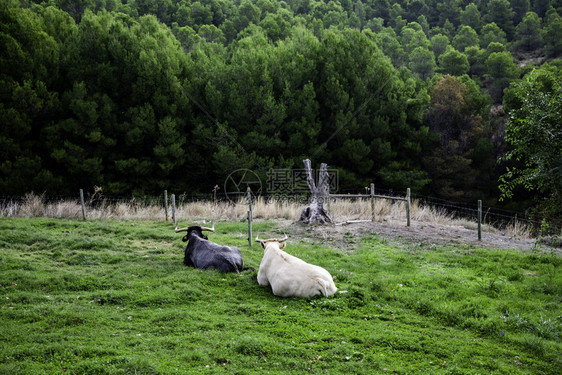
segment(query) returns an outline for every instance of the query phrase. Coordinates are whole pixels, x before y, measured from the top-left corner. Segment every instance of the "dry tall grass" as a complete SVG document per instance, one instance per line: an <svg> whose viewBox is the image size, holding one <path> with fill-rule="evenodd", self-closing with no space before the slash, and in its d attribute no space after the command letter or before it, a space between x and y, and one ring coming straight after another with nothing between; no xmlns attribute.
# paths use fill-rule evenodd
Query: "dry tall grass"
<svg viewBox="0 0 562 375"><path fill-rule="evenodd" d="M78 219L82 219L82 209L80 203L73 201L45 202L42 196L27 194L21 202L7 201L0 205L0 217L44 217ZM195 201L197 202L180 203L176 208L176 218L180 225L202 220L227 221L238 221L247 219L248 203L242 200L236 204L228 202ZM135 201L113 203L113 202L104 201L96 205L86 205L86 219L145 220L165 220L165 209L157 204L147 204ZM307 203L302 201L280 200L269 200L259 197L252 204L252 218L266 220L283 219L295 221L299 219L301 212ZM325 205L335 222L339 223L351 220L370 220L372 216L370 200L361 198L346 198L342 199L330 199ZM411 220L419 222L463 226L473 230L477 224L467 220L457 219L450 213L420 203L414 199L411 205ZM385 199L375 199L375 220L393 223L406 221L406 203L402 201L395 202ZM531 232L527 225L515 220L504 230L507 235L529 239ZM491 225L484 225L483 231L496 231ZM171 207L167 214L171 218Z"/></svg>

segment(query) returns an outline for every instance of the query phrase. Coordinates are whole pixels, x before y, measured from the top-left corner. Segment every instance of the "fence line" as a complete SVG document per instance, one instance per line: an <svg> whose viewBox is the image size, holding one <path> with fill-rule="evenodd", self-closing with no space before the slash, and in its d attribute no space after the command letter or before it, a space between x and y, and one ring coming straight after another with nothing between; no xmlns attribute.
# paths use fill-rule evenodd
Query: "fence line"
<svg viewBox="0 0 562 375"><path fill-rule="evenodd" d="M370 183L370 194L329 194L327 198L370 198L371 202L371 206L372 216L371 221L375 223L375 199L378 198L393 200L406 201L406 207L407 227L410 227L411 223L411 211L410 188L407 188L406 197L401 197L381 195L377 195L375 192L375 188L374 183Z"/></svg>
<svg viewBox="0 0 562 375"><path fill-rule="evenodd" d="M250 249L252 246L253 237L252 226L253 215L252 210L252 194L251 189L248 185L247 191L248 207L247 217L248 225L248 242Z"/></svg>
<svg viewBox="0 0 562 375"><path fill-rule="evenodd" d="M550 224L550 228L555 231L560 231L562 224L559 218L554 218L543 216L530 216L524 212L489 206L482 206L482 221L497 225L505 225L517 220L538 229L544 219ZM158 205L163 208L166 221L168 217L168 203L170 196L166 190L162 196L144 196L140 197L130 196L110 196L90 194L84 194L84 207L107 204L120 203L147 205ZM421 204L444 210L459 217L465 217L477 221L478 215L477 200L473 203L457 202L434 197L419 195L410 195L410 199L414 199ZM183 194L175 196L176 204L181 205L189 202L210 201L220 202L231 201L225 193L213 194ZM386 199L402 201L407 201L407 191L406 197L393 195L393 190L376 189L380 192L382 190L386 194L330 194L329 198L363 198L378 199ZM38 195L43 203L56 203L64 201L72 201L81 205L81 199L78 193L77 195L56 195L52 196ZM0 205L6 206L10 204L26 202L27 196L18 196L0 195ZM296 194L291 198L299 201L308 198L308 194ZM277 196L264 194L260 197L276 200ZM86 211L82 215L82 219L88 215ZM292 199L285 195L285 199Z"/></svg>

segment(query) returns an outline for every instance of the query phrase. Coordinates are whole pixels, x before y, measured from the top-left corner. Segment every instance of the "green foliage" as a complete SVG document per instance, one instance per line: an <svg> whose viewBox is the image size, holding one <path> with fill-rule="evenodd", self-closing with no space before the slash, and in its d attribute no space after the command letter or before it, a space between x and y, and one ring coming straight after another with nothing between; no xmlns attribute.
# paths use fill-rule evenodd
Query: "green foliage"
<svg viewBox="0 0 562 375"><path fill-rule="evenodd" d="M371 232L363 234L354 246L349 245L349 234L339 239L348 246L346 250L323 245L320 237L290 236L286 251L314 264L322 265L334 276L338 291L332 298L276 298L267 287L257 285L255 271L227 275L213 270L198 270L182 265L184 245L169 223L132 221L77 221L29 218L25 219L0 219L0 272L2 349L0 372L4 373L177 374L206 372L275 373L315 372L368 374L393 370L399 373L555 373L560 366L560 299L561 293L560 256L495 249L481 249L466 245L438 245L424 242L392 241ZM258 246L247 248L244 223L217 223L212 241L240 247L246 264L257 268L264 251ZM257 223L254 231L283 231L273 223Z"/></svg>
<svg viewBox="0 0 562 375"><path fill-rule="evenodd" d="M483 125L483 117L489 109L489 100L480 91L477 85L467 76L459 78L448 75L436 81L431 94L431 101L430 110L427 115L427 121L430 131L436 135L436 141L438 145L431 154L424 157L424 162L431 178L430 186L442 196L454 199L476 198L476 191L471 191L470 187L475 185L477 179L488 182L491 176L484 166L485 164L490 168L493 164L494 155L488 143L484 141L486 136Z"/></svg>
<svg viewBox="0 0 562 375"><path fill-rule="evenodd" d="M403 48L397 38L396 34L392 28L386 28L377 34L378 45L386 56L388 56L392 61L393 65L398 66L404 65L406 57Z"/></svg>
<svg viewBox="0 0 562 375"><path fill-rule="evenodd" d="M225 1L165 0L151 1L81 0L25 1L5 0L0 7L0 98L0 157L0 194L23 194L32 190L67 194L101 185L108 194L159 194L163 188L192 193L209 191L236 169L248 167L262 176L268 167L287 168L300 165L306 156L342 170L340 188L354 188L373 181L390 189L408 184L420 192L429 193L431 170L420 160L436 151L428 129L435 123L428 93L441 74L468 75L499 104L508 85L520 77L516 64L526 65L521 71L530 72L531 64L560 56L562 36L558 1L494 0L486 3L454 0L376 1L293 1L263 0ZM485 151L496 156L504 152L501 129L474 106L469 117L482 116L482 128L489 130L483 137L495 137L492 151L484 140L477 141ZM495 195L488 190L479 192L493 202ZM470 190L482 188L477 182Z"/></svg>
<svg viewBox="0 0 562 375"><path fill-rule="evenodd" d="M16 194L22 191L37 189L52 188L59 182L48 170L43 169L45 164L44 155L36 151L42 129L58 115L60 103L55 87L60 77L61 44L46 32L47 28L41 16L27 9L18 10L19 2L6 1L0 5L0 46L2 53L0 60L1 71L0 76L1 93L0 118L2 125L0 129L0 191L7 193ZM44 13L46 17L52 19L52 24L48 26L49 31L60 32L59 38L64 42L66 36L72 33L73 23L64 18L58 10L47 8Z"/></svg>
<svg viewBox="0 0 562 375"><path fill-rule="evenodd" d="M443 24L445 29L446 28L450 27L455 29L458 25L461 9L459 5L460 1L458 0L444 0L435 4L439 15L439 24ZM448 23L451 26L447 26Z"/></svg>
<svg viewBox="0 0 562 375"><path fill-rule="evenodd" d="M461 13L460 17L460 21L462 25L470 26L473 30L479 31L482 26L482 20L481 13L477 5L473 3L469 3Z"/></svg>
<svg viewBox="0 0 562 375"><path fill-rule="evenodd" d="M410 61L408 65L409 69L417 76L422 79L427 79L431 78L434 74L435 66L435 57L434 53L426 48L422 47L417 47L411 52L410 57Z"/></svg>
<svg viewBox="0 0 562 375"><path fill-rule="evenodd" d="M465 54L469 63L470 68L469 69L469 73L472 77L476 77L483 76L483 72L485 71L485 66L484 64L486 51L481 49L477 46L473 46L465 49Z"/></svg>
<svg viewBox="0 0 562 375"><path fill-rule="evenodd" d="M537 189L546 200L542 204L548 212L554 215L560 215L562 204L562 129L559 115L561 110L562 96L562 75L559 67L536 69L525 77L523 81L512 88L512 93L517 104L510 113L510 118L506 130L506 140L512 148L504 155L503 160L521 163L508 167L507 173L502 176L500 188L504 199L512 197L516 186L522 186L528 189Z"/></svg>
<svg viewBox="0 0 562 375"><path fill-rule="evenodd" d="M428 49L430 44L424 32L419 24L415 22L413 22L402 28L400 35L400 42L406 54L410 54L414 49L420 47Z"/></svg>
<svg viewBox="0 0 562 375"><path fill-rule="evenodd" d="M452 44L458 51L464 52L467 47L475 46L479 46L479 40L478 35L475 30L471 27L465 25L460 28L457 33L453 39Z"/></svg>
<svg viewBox="0 0 562 375"><path fill-rule="evenodd" d="M431 48L434 53L435 56L438 57L446 51L449 44L449 39L448 37L441 34L437 34L432 37L430 41L431 45Z"/></svg>
<svg viewBox="0 0 562 375"><path fill-rule="evenodd" d="M496 23L492 22L485 25L483 27L480 34L480 46L483 48L487 48L490 43L495 42L503 44L507 44L506 34Z"/></svg>
<svg viewBox="0 0 562 375"><path fill-rule="evenodd" d="M510 85L508 83L519 76L519 70L514 61L512 56L509 52L505 51L492 52L496 46L501 50L505 48L503 45L496 43L490 43L487 52L488 56L485 62L486 72L487 72L485 76L491 80L490 88L489 92L496 102L500 102L504 89Z"/></svg>
<svg viewBox="0 0 562 375"><path fill-rule="evenodd" d="M537 14L533 12L528 12L523 19L522 22L517 25L516 30L516 37L515 48L522 51L532 51L537 49L541 47L543 43L541 38L540 31L540 25L541 21Z"/></svg>
<svg viewBox="0 0 562 375"><path fill-rule="evenodd" d="M468 73L469 67L469 63L466 55L461 52L450 46L449 45L446 52L440 55L438 59L439 61L439 71L443 73L458 76Z"/></svg>
<svg viewBox="0 0 562 375"><path fill-rule="evenodd" d="M542 30L542 36L545 42L545 48L549 56L553 57L562 56L562 18L557 15L552 17L549 21L547 26Z"/></svg>
<svg viewBox="0 0 562 375"><path fill-rule="evenodd" d="M514 31L514 26L513 21L514 13L511 7L509 0L490 0L487 4L487 16L485 17L488 22L497 24L500 29L505 32L508 38L512 38Z"/></svg>
<svg viewBox="0 0 562 375"><path fill-rule="evenodd" d="M511 79L516 77L518 73L517 68L513 60L513 57L507 52L492 52L488 57L486 61L487 73L490 77L497 79L505 78L509 78Z"/></svg>

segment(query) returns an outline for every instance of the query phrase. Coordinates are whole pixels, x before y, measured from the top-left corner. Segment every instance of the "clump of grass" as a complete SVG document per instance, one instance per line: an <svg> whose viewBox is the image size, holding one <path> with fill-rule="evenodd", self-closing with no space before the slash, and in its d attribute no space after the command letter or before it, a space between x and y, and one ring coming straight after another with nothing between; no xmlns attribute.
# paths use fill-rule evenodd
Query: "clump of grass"
<svg viewBox="0 0 562 375"><path fill-rule="evenodd" d="M439 208L434 208L430 206L426 205L420 205L418 200L414 200L412 203L412 219L418 221L431 223L442 224L446 224L450 223L454 220L454 216L443 209Z"/></svg>
<svg viewBox="0 0 562 375"><path fill-rule="evenodd" d="M527 239L532 237L532 230L529 225L525 224L518 220L512 220L504 229L505 235L509 237L517 237Z"/></svg>
<svg viewBox="0 0 562 375"><path fill-rule="evenodd" d="M43 196L36 195L32 193L29 193L25 195L23 203L20 208L21 212L21 216L26 217L39 217L46 216L47 211L48 207L47 205L43 203Z"/></svg>

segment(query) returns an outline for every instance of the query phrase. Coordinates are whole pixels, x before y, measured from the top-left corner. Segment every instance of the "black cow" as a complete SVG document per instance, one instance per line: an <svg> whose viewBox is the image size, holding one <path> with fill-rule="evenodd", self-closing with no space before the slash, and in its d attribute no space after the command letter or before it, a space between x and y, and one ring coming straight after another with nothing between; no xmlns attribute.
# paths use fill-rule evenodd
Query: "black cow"
<svg viewBox="0 0 562 375"><path fill-rule="evenodd" d="M176 233L186 231L187 233L182 239L183 242L188 241L185 251L184 262L185 265L200 269L206 269L213 268L223 272L235 272L239 273L250 268L244 268L241 254L238 248L220 245L214 243L208 240L207 236L203 234L203 231L214 231L214 228L209 228L197 226L192 226L175 230Z"/></svg>

